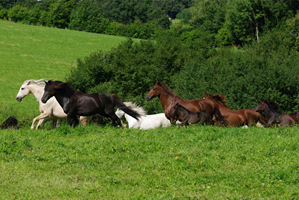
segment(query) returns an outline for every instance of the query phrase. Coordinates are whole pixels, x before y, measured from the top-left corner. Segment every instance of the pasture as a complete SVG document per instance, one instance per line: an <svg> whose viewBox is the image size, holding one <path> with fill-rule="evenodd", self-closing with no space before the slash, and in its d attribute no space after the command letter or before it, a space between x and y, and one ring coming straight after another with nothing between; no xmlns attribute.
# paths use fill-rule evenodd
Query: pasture
<svg viewBox="0 0 299 200"><path fill-rule="evenodd" d="M192 125L186 128L169 127L150 130L134 130L108 126L100 127L93 125L86 127L79 126L75 128L65 125L54 130L2 130L0 136L1 167L0 172L0 191L2 199L129 199L294 199L298 198L299 169L298 156L299 129L297 127L272 129L252 128L246 129L197 126Z"/></svg>
<svg viewBox="0 0 299 200"><path fill-rule="evenodd" d="M65 76L76 63L76 58L83 58L93 51L109 49L126 38L73 31L24 25L0 21L0 50L2 75L0 79L0 120L4 120L13 113L21 122L22 130L0 130L0 189L1 199L191 199L299 199L299 169L298 156L299 130L297 126L290 128L228 128L211 126L191 125L186 128L179 128L175 126L150 130L136 130L113 127L108 123L102 126L92 125L86 127L78 126L74 128L64 124L51 131L48 125L44 130L30 130L30 125L33 117L39 115L38 106L33 96L28 96L20 103L14 99L23 81L29 79L51 78L64 81Z"/></svg>
<svg viewBox="0 0 299 200"><path fill-rule="evenodd" d="M77 58L83 58L96 51L104 51L112 47L117 45L122 41L127 39L124 37L119 37L83 32L58 29L38 26L32 26L14 23L10 23L5 21L0 21L0 57L1 63L0 67L2 75L0 78L0 110L7 110L8 113L13 112L16 116L20 113L32 116L39 115L38 106L32 94L26 97L22 103L17 102L15 98L21 85L25 80L32 79L38 79L42 78L59 80L64 81L66 75L72 67L76 66L76 62ZM0 119L4 120L6 118L1 116Z"/></svg>

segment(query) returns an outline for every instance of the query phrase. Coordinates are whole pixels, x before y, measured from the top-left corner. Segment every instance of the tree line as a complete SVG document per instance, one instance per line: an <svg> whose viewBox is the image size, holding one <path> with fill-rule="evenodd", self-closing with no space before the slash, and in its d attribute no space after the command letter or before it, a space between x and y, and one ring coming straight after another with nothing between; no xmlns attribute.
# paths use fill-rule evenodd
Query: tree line
<svg viewBox="0 0 299 200"><path fill-rule="evenodd" d="M0 3L0 18L28 24L39 25L90 32L100 33L145 39L153 38L161 30L170 32L183 40L199 38L198 32L205 32L211 35L215 46L242 45L259 39L263 34L275 29L283 29L287 21L295 17L299 8L299 0L224 0L128 0L124 1L120 0L2 0ZM169 18L174 19L181 19L181 26L172 26Z"/></svg>

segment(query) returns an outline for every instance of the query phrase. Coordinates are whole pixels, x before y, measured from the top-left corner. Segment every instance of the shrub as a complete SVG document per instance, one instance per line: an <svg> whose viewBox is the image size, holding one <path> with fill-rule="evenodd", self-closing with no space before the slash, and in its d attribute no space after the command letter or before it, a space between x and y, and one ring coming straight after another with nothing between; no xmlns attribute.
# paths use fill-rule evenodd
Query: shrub
<svg viewBox="0 0 299 200"><path fill-rule="evenodd" d="M17 5L15 6L10 9L9 10L7 15L9 19L10 17L12 21L16 22L25 20L26 15L27 17L28 11L27 13L27 8L23 7L19 5Z"/></svg>

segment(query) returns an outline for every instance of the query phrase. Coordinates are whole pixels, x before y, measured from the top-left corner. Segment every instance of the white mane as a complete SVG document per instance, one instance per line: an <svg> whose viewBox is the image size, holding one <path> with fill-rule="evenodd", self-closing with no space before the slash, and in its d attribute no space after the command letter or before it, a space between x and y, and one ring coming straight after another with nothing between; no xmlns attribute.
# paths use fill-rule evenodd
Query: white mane
<svg viewBox="0 0 299 200"><path fill-rule="evenodd" d="M128 102L124 102L125 105L132 110L136 112L142 116L146 116L147 114L147 113L143 107L136 105L136 103Z"/></svg>
<svg viewBox="0 0 299 200"><path fill-rule="evenodd" d="M44 87L45 86L45 82L43 81L47 81L45 79L33 80L35 79L31 79L24 81L23 85L24 84L29 84L27 83L38 85L39 86L43 86Z"/></svg>

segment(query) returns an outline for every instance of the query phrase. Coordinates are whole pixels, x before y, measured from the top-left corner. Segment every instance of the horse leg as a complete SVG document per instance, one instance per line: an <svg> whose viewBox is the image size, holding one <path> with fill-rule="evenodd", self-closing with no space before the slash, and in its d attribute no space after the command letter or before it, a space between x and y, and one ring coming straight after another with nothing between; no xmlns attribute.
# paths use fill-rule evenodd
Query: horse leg
<svg viewBox="0 0 299 200"><path fill-rule="evenodd" d="M57 123L57 119L54 117L53 116L54 120L53 118L51 128L52 129L56 128Z"/></svg>
<svg viewBox="0 0 299 200"><path fill-rule="evenodd" d="M31 129L34 129L34 124L36 120L42 120L41 123L40 121L36 128L37 130L42 122L43 122L44 118L48 117L48 114L43 112L44 113L42 113L38 116L33 119L33 122L31 126Z"/></svg>
<svg viewBox="0 0 299 200"><path fill-rule="evenodd" d="M43 129L44 129L44 124L48 121L53 120L52 123L51 127L52 127L53 130L53 123L54 123L56 127L56 123L57 121L55 117L51 116L52 117L46 118L41 122L41 120L38 125L39 127L40 123L42 127L40 128Z"/></svg>
<svg viewBox="0 0 299 200"><path fill-rule="evenodd" d="M45 119L40 119L36 127L36 130L38 130L38 129L42 123L43 125L45 120Z"/></svg>
<svg viewBox="0 0 299 200"><path fill-rule="evenodd" d="M122 121L116 116L114 112L109 115L109 116L112 121L113 125L117 125L122 126Z"/></svg>
<svg viewBox="0 0 299 200"><path fill-rule="evenodd" d="M67 115L67 122L70 126L75 127L79 124L79 121L76 115L77 114L69 113Z"/></svg>

